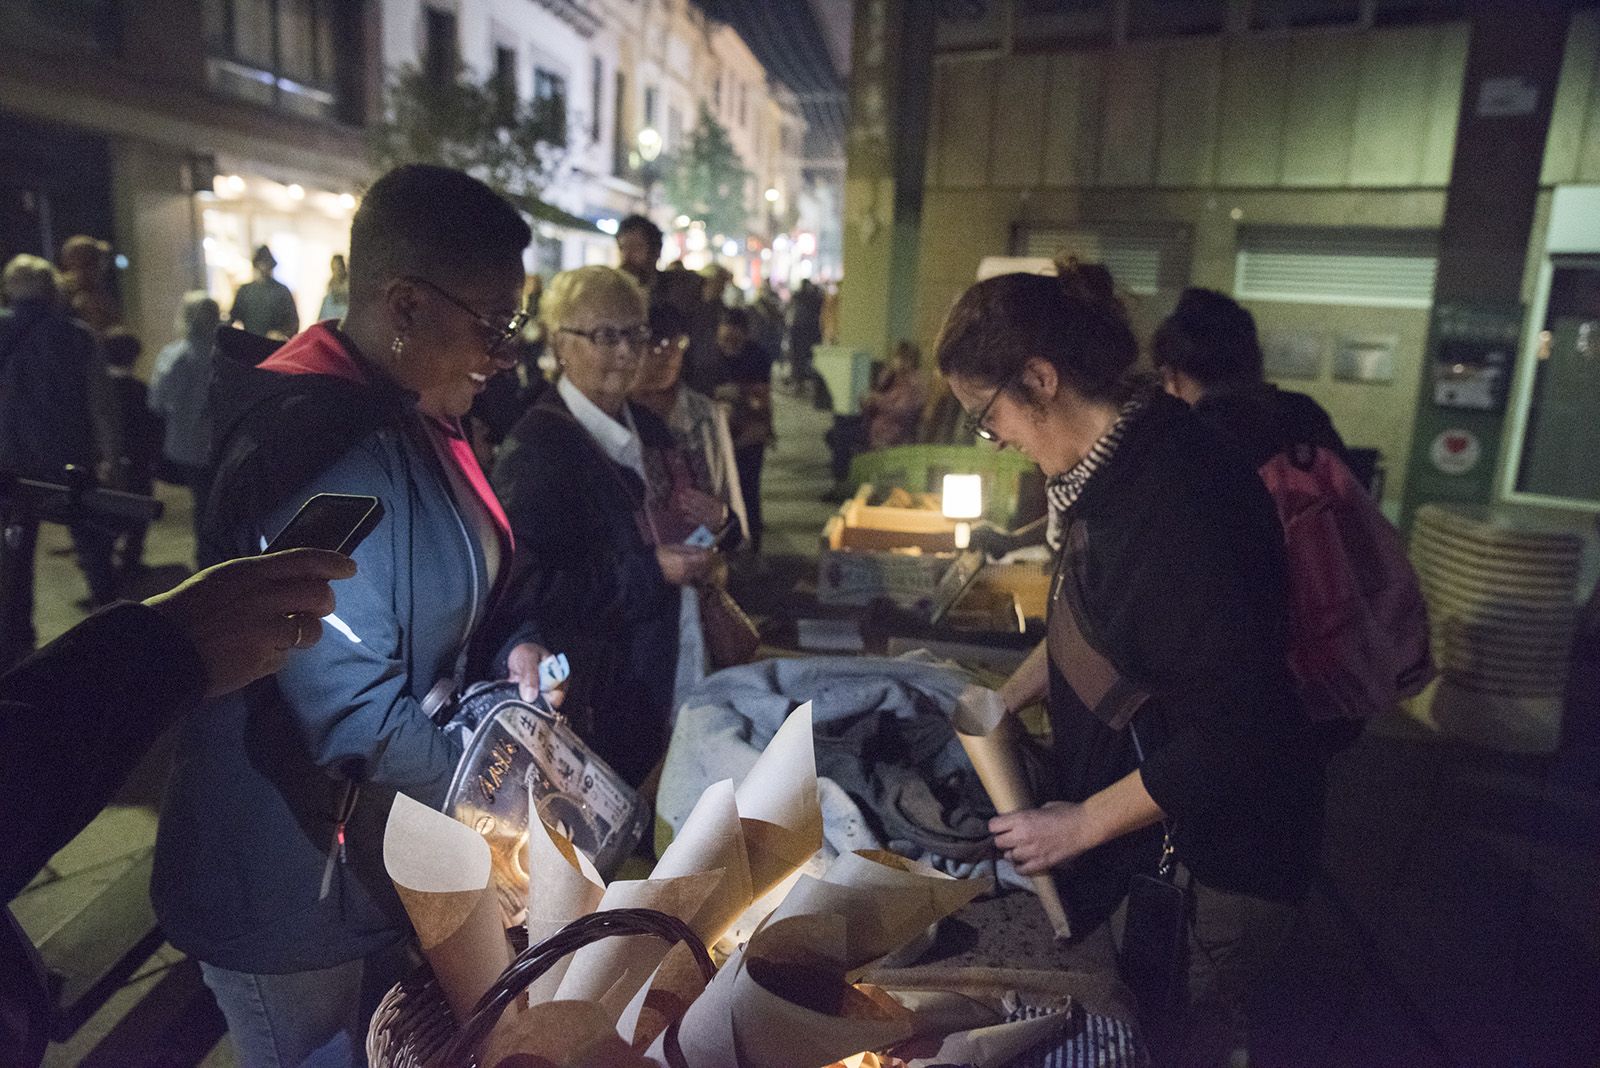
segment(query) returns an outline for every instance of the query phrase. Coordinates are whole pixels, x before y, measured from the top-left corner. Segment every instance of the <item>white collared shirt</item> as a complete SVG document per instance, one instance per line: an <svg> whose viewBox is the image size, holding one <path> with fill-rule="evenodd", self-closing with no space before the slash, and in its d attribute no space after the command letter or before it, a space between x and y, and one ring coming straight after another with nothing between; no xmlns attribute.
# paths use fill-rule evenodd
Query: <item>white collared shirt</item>
<svg viewBox="0 0 1600 1068"><path fill-rule="evenodd" d="M620 422L607 414L582 393L565 375L556 382L558 393L572 415L613 461L634 471L642 480L645 476L641 441L625 404L623 408L624 422Z"/></svg>

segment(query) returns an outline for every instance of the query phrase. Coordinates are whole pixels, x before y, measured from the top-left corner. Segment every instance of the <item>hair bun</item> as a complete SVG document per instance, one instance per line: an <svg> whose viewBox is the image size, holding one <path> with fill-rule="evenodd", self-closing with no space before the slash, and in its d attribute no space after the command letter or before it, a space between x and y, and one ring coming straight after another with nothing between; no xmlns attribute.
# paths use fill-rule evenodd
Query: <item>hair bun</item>
<svg viewBox="0 0 1600 1068"><path fill-rule="evenodd" d="M1105 265L1098 263L1085 263L1073 255L1056 258L1058 282L1064 294L1070 299L1089 305L1124 322L1128 321L1127 309L1117 294L1113 274Z"/></svg>

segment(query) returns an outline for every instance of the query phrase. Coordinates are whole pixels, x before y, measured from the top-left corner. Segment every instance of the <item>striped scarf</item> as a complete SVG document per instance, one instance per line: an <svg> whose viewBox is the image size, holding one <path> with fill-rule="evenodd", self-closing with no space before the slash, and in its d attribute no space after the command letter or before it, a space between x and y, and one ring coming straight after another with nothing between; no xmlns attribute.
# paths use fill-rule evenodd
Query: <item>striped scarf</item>
<svg viewBox="0 0 1600 1068"><path fill-rule="evenodd" d="M1114 425L1093 444L1086 455L1069 470L1050 479L1046 488L1048 506L1047 541L1052 551L1060 552L1064 533L1066 512L1081 496L1093 475L1109 461L1123 438L1129 424L1148 404L1149 394L1140 389L1122 405Z"/></svg>

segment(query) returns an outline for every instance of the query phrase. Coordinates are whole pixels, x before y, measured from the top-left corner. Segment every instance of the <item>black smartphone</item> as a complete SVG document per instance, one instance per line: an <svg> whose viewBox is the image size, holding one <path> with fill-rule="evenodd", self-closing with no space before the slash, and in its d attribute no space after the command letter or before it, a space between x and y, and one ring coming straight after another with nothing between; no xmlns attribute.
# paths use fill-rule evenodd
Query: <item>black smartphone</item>
<svg viewBox="0 0 1600 1068"><path fill-rule="evenodd" d="M267 553L297 548L319 548L350 555L366 536L370 534L385 514L380 499L374 496L330 493L319 493L308 499L296 514L263 551Z"/></svg>

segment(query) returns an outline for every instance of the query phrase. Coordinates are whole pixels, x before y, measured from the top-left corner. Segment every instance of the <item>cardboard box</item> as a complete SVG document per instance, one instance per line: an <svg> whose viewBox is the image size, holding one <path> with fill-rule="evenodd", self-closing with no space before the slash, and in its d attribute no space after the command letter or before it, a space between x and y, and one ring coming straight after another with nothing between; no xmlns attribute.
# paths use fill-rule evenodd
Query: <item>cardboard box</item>
<svg viewBox="0 0 1600 1068"><path fill-rule="evenodd" d="M869 506L873 487L865 485L832 516L824 528L818 567L817 596L821 604L864 605L883 597L898 606L909 609L931 600L941 577L955 559L954 521L947 519L934 507Z"/></svg>

